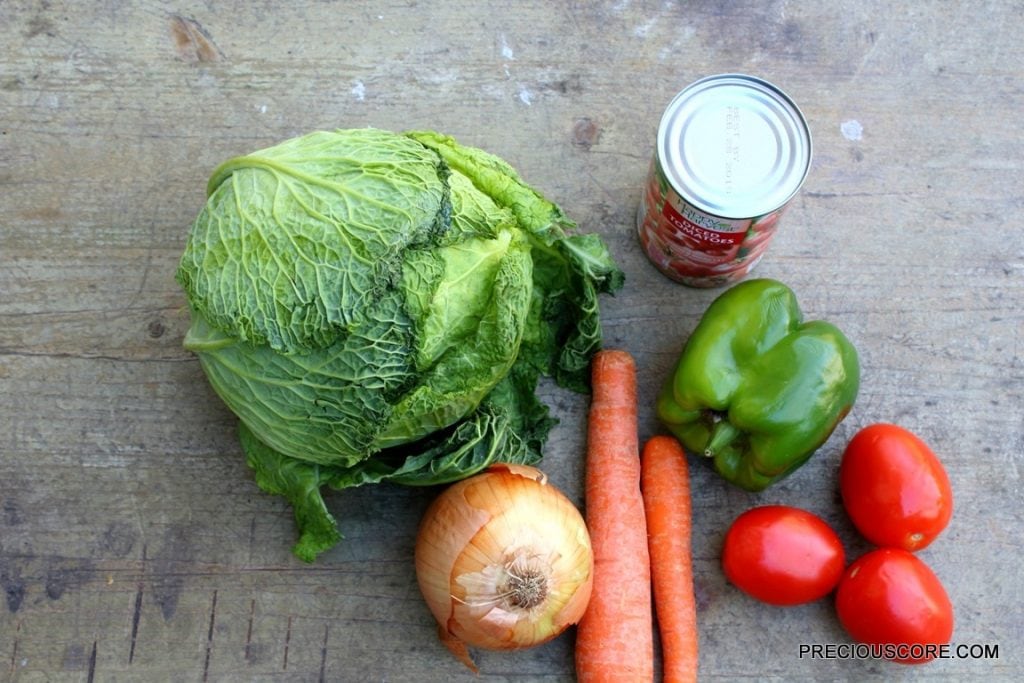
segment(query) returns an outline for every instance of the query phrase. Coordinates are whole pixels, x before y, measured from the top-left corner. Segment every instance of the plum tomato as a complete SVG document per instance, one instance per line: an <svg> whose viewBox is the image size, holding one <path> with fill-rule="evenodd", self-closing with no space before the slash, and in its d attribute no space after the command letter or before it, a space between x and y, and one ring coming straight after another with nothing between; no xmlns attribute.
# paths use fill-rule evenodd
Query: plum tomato
<svg viewBox="0 0 1024 683"><path fill-rule="evenodd" d="M866 427L859 431L847 445L842 458L839 473L839 486L843 503L852 522L865 538L878 546L902 548L912 552L928 546L946 527L952 515L953 497L948 475L933 451L915 434L897 425L878 423Z"/></svg>
<svg viewBox="0 0 1024 683"><path fill-rule="evenodd" d="M936 658L940 645L948 643L952 636L954 621L952 604L942 583L929 567L914 554L900 548L882 548L871 551L859 558L848 567L837 588L835 602L840 623L853 639L859 642L882 646L879 651L882 656L904 664L920 664Z"/></svg>
<svg viewBox="0 0 1024 683"><path fill-rule="evenodd" d="M810 602L826 596L837 585L845 566L845 553L839 537L825 521L808 511L783 505L769 505L750 509L740 515L727 530L722 555L722 566L727 579L745 593L766 603L785 606Z"/></svg>

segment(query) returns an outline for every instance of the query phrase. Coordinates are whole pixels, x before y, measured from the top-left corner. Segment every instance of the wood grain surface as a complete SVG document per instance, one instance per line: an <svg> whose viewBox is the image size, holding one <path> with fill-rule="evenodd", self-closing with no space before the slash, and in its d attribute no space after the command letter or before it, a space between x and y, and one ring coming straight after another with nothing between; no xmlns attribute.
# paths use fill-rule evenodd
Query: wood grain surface
<svg viewBox="0 0 1024 683"><path fill-rule="evenodd" d="M641 254L633 221L661 112L676 91L705 74L736 71L763 76L783 87L803 108L815 140L814 167L757 272L792 285L808 315L833 320L855 341L865 370L858 405L821 451L793 477L757 496L730 487L694 463L694 551L703 680L1019 680L1024 672L1022 497L1024 366L1024 55L1022 3L1010 0L943 2L630 1L600 2L191 2L8 0L0 2L0 628L0 679L14 681L572 681L572 633L531 651L475 654L482 674L475 678L441 647L412 573L412 545L419 518L435 491L378 486L328 496L346 539L312 566L290 556L295 529L286 504L257 490L236 440L234 418L210 390L195 358L181 348L188 317L173 273L211 171L220 161L312 130L339 127L432 128L503 156L585 228L603 234L628 277L624 291L602 302L606 344L634 353L639 367L641 438L661 432L652 408L654 395L715 290L689 290L662 277ZM786 503L815 511L838 529L851 558L867 550L840 509L835 471L845 442L859 427L878 421L899 422L929 441L950 472L957 505L950 528L921 555L946 584L956 609L955 643L996 645L998 658L954 658L912 668L878 661L800 658L799 645L849 643L828 600L786 610L757 604L726 583L717 563L723 535L734 516L759 503ZM543 462L552 480L580 505L586 398L544 383L539 391L560 420Z"/></svg>

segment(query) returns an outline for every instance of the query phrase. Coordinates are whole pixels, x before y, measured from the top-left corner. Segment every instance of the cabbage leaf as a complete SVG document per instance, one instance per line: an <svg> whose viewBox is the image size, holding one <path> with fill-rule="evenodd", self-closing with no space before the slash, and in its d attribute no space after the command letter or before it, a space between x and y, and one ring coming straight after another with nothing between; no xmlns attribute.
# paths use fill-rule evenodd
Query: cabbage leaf
<svg viewBox="0 0 1024 683"><path fill-rule="evenodd" d="M576 233L574 224L500 158L433 132L394 133L372 129L315 132L223 163L210 177L207 202L193 225L176 277L187 294L192 320L184 345L196 354L212 387L239 419L240 441L260 488L289 500L300 532L294 554L310 562L342 537L321 491L390 481L402 485L438 485L468 476L495 462L537 463L554 420L535 394L539 376L550 376L564 388L587 391L589 360L601 344L598 296L621 288L623 276L599 236Z"/></svg>

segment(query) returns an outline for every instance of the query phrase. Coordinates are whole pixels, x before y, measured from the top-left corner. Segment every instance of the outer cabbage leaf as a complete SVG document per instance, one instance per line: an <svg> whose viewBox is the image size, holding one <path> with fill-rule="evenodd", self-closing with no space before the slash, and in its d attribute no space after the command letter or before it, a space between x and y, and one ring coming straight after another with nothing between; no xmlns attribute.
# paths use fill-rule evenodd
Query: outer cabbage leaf
<svg viewBox="0 0 1024 683"><path fill-rule="evenodd" d="M541 323L527 328L534 336L525 341L521 356L529 359L545 374L553 376L559 385L580 392L589 391L590 374L589 369L591 356L602 347L602 331L600 321L599 294L616 292L623 285L624 275L616 266L603 241L594 234L567 236L554 244L554 249L534 248L534 290L542 303L538 306Z"/></svg>
<svg viewBox="0 0 1024 683"><path fill-rule="evenodd" d="M522 352L542 373L553 376L560 385L578 391L586 391L589 386L589 362L592 355L601 345L598 294L616 292L624 284L624 274L617 266L603 241L596 235L568 234L577 227L558 207L524 182L510 165L498 157L478 149L461 145L451 137L428 131L415 131L407 134L438 152L455 171L471 179L477 188L513 213L533 246L535 303L533 324L528 326Z"/></svg>
<svg viewBox="0 0 1024 683"><path fill-rule="evenodd" d="M364 321L364 316L399 273L405 249L437 240L449 225L450 204L446 168L436 154L404 136L372 129L312 133L255 153L230 160L215 170L208 186L208 201L194 224L178 274L193 309L204 315L211 326L237 339L288 353L323 347Z"/></svg>
<svg viewBox="0 0 1024 683"><path fill-rule="evenodd" d="M575 225L500 158L434 133L395 134L370 129L311 134L222 164L210 179L208 203L196 221L177 274L192 308L193 324L184 343L198 355L213 388L240 419L240 439L259 486L292 502L301 536L294 552L308 562L337 542L341 535L319 491L387 481L405 485L440 484L471 475L496 461L536 463L554 421L535 393L540 375L551 375L561 386L586 391L590 357L602 343L597 295L620 288L623 277L599 237L574 234Z"/></svg>
<svg viewBox="0 0 1024 683"><path fill-rule="evenodd" d="M329 482L332 472L330 467L288 457L262 443L246 426L245 422L239 422L239 438L249 466L253 471L258 486L268 493L283 496L292 507L300 537L292 549L295 555L304 561L311 562L321 553L331 548L342 538L335 519L328 509L320 490Z"/></svg>
<svg viewBox="0 0 1024 683"><path fill-rule="evenodd" d="M547 418L547 409L531 394L534 414L515 413L497 404L487 402L456 427L418 445L421 450L411 453L406 449L394 449L349 468L321 465L289 457L265 445L242 422L239 427L241 443L249 466L253 469L257 483L265 492L285 497L292 506L299 535L292 552L303 561L312 562L318 555L334 546L342 537L335 518L330 512L322 494L323 487L339 490L362 485L386 482L409 486L424 486L445 484L474 474L497 462L535 464L541 457L539 451L530 447L521 435L528 434L535 445L545 439L553 422Z"/></svg>
<svg viewBox="0 0 1024 683"><path fill-rule="evenodd" d="M467 240L434 252L444 263L444 276L425 310L417 312L416 319L421 321L417 337L419 380L397 403L387 424L378 435L373 447L383 449L421 438L453 423L475 409L483 399L507 374L517 357L532 302L532 264L529 245L515 233L503 232L494 240ZM407 292L406 301L415 301L415 293ZM410 258L406 266L414 269L417 261Z"/></svg>
<svg viewBox="0 0 1024 683"><path fill-rule="evenodd" d="M415 378L412 324L404 312L399 291L392 291L366 314L369 320L329 346L300 353L282 354L268 346L239 341L212 327L201 313L193 311L192 326L185 339L185 347L196 352L212 387L230 409L263 441L278 451L318 464L353 465L372 454L377 436L394 411L394 403Z"/></svg>

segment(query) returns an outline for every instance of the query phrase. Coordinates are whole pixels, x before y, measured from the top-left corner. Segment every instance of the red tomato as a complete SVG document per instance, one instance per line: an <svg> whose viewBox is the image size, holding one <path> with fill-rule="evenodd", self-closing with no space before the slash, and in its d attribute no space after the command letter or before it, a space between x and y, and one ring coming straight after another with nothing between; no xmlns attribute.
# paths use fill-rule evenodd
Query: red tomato
<svg viewBox="0 0 1024 683"><path fill-rule="evenodd" d="M722 558L723 570L729 581L746 593L759 600L776 605L795 605L819 599L831 592L841 577L845 564L845 556L841 541L828 524L811 512L787 506L774 505L754 508L743 513L735 520L726 534Z"/></svg>
<svg viewBox="0 0 1024 683"><path fill-rule="evenodd" d="M947 525L952 514L953 502L949 479L942 465L929 447L918 437L904 428L890 424L873 424L859 431L848 444L843 456L839 473L839 486L844 505L855 526L870 542L883 547L899 547L911 552L928 546Z"/></svg>
<svg viewBox="0 0 1024 683"><path fill-rule="evenodd" d="M836 592L836 606L840 622L853 639L860 642L886 646L879 651L884 656L902 663L923 663L935 658L938 653L938 646L950 642L953 630L953 608L943 585L927 565L910 552L895 548L882 548L868 553L852 563L845 573Z"/></svg>

